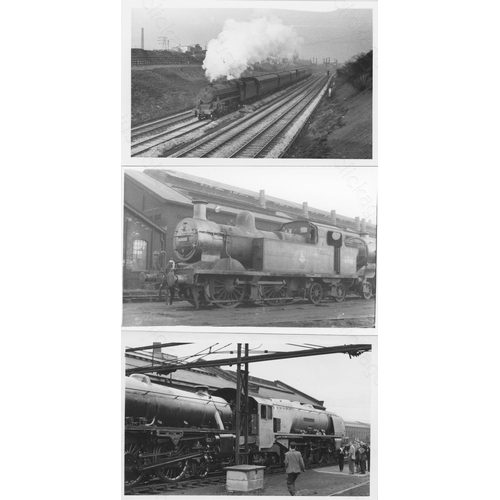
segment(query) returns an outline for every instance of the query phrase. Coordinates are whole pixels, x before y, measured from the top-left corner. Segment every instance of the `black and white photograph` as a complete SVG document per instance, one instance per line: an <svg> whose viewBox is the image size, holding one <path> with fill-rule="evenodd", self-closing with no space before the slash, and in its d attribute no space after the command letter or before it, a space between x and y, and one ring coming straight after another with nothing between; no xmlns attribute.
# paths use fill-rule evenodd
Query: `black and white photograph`
<svg viewBox="0 0 500 500"><path fill-rule="evenodd" d="M255 341L233 339L201 340L169 333L129 331L122 334L124 361L124 428L123 490L125 495L191 495L346 496L367 497L371 495L377 469L376 406L378 374L375 336L337 336L308 344L298 336L257 336Z"/></svg>
<svg viewBox="0 0 500 500"><path fill-rule="evenodd" d="M174 326L223 327L264 327L323 328L327 334L331 328L374 328L376 320L377 167L212 167L123 167L123 327L169 327Z"/></svg>
<svg viewBox="0 0 500 500"><path fill-rule="evenodd" d="M207 3L179 7L178 3L136 0L131 2L130 44L125 55L130 65L130 103L126 100L123 116L123 132L131 158L255 158L376 160L374 134L374 89L376 62L374 42L374 26L376 19L377 2L271 2L268 7L263 2L234 2L223 7Z"/></svg>

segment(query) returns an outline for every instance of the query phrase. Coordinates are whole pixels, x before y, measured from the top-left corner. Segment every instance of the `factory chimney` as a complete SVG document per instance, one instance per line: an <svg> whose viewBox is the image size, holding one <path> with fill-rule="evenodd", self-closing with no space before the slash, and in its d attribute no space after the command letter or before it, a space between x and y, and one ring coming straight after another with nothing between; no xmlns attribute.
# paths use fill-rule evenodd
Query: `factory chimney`
<svg viewBox="0 0 500 500"><path fill-rule="evenodd" d="M336 212L335 210L331 210L331 216L330 214L332 224L335 225L337 224L336 216Z"/></svg>
<svg viewBox="0 0 500 500"><path fill-rule="evenodd" d="M193 200L193 217L194 219L207 220L206 215L206 207L208 204L208 202L200 200Z"/></svg>
<svg viewBox="0 0 500 500"><path fill-rule="evenodd" d="M141 49L145 50L144 49L144 28L141 28Z"/></svg>
<svg viewBox="0 0 500 500"><path fill-rule="evenodd" d="M265 190L260 190L259 197L259 206L262 208L266 208L266 203Z"/></svg>
<svg viewBox="0 0 500 500"><path fill-rule="evenodd" d="M302 216L305 218L309 218L308 211L308 204L307 202L303 202L303 209Z"/></svg>

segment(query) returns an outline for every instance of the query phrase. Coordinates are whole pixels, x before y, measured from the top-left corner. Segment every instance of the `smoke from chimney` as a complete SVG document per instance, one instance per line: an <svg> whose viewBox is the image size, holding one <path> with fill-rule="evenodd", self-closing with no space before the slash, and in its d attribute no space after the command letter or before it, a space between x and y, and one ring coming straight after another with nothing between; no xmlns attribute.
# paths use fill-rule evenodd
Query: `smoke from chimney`
<svg viewBox="0 0 500 500"><path fill-rule="evenodd" d="M239 78L243 72L253 64L269 59L280 60L284 57L291 58L297 51L302 40L297 34L293 27L285 26L282 21L275 17L264 17L246 22L238 22L233 19L226 20L223 30L217 37L209 42L207 51L203 66L207 79L212 81L225 76L228 80Z"/></svg>

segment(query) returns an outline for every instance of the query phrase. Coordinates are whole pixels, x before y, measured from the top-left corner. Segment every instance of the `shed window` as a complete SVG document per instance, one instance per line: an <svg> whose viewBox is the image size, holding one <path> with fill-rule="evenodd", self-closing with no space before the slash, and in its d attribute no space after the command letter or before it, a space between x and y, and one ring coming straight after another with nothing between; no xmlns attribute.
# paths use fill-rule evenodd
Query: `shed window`
<svg viewBox="0 0 500 500"><path fill-rule="evenodd" d="M147 241L137 239L133 241L133 270L143 270L147 269L147 248L148 244Z"/></svg>

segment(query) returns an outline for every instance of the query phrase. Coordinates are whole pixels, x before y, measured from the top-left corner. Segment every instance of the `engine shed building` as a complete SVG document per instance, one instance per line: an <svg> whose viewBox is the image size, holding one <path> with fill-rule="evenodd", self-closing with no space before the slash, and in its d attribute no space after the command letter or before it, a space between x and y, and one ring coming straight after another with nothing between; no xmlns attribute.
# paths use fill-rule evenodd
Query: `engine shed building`
<svg viewBox="0 0 500 500"><path fill-rule="evenodd" d="M124 199L125 203L123 253L124 257L123 286L125 290L154 288L154 284L139 284L139 276L140 272L151 273L156 272L156 256L165 251L167 260L174 259L173 243L174 229L182 219L193 216L193 200L203 200L207 202L207 219L220 224L233 225L237 214L243 210L252 211L255 215L255 223L258 230L275 231L282 223L304 218L317 223L331 225L355 233L365 232L371 237L376 237L376 226L369 221L337 215L335 210L328 212L309 207L307 202L300 204L266 195L265 191L255 192L175 171L150 168L143 171L125 168L124 183Z"/></svg>
<svg viewBox="0 0 500 500"><path fill-rule="evenodd" d="M215 367L204 367L193 369L179 369L169 375L153 374L147 374L152 382L195 393L197 388L205 386L210 394L219 389L228 388L237 388L236 372ZM312 405L316 409L325 410L324 402L304 393L281 381L271 381L249 375L249 391L251 395L266 398L284 399ZM151 365L152 359L157 363L162 361L176 363L178 358L162 352L160 348L152 351L137 351L125 353L125 369L129 369Z"/></svg>
<svg viewBox="0 0 500 500"><path fill-rule="evenodd" d="M356 421L345 421L346 433L346 437L350 440L356 439L364 442L370 444L370 424L364 422Z"/></svg>

